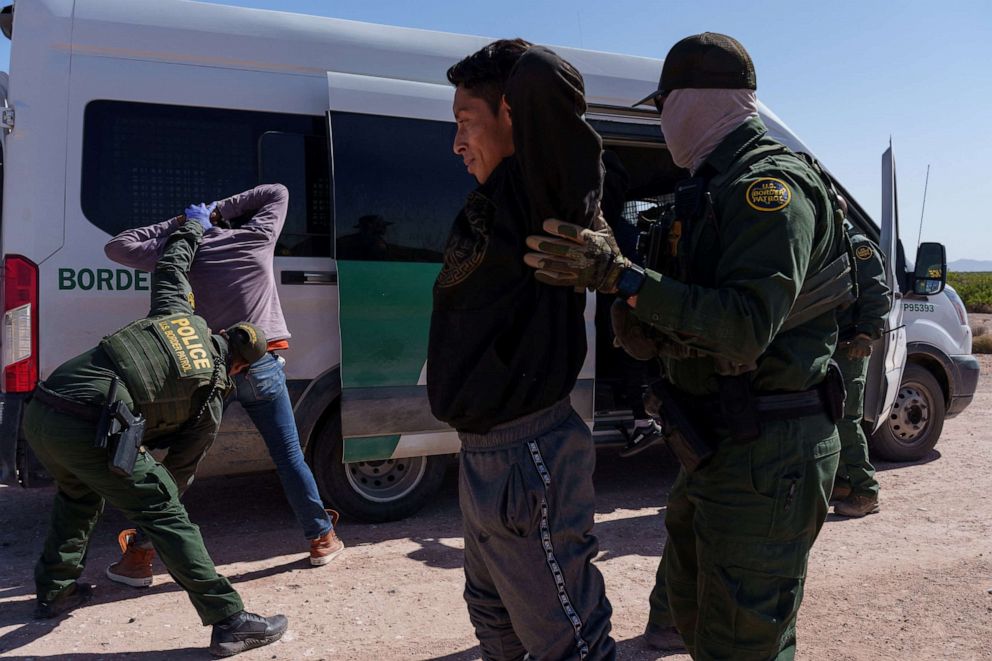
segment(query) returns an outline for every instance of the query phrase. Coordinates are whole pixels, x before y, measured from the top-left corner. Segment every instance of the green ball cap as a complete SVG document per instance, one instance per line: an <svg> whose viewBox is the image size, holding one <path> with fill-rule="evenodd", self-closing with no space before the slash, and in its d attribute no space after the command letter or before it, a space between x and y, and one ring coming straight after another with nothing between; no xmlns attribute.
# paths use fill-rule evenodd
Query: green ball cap
<svg viewBox="0 0 992 661"><path fill-rule="evenodd" d="M240 322L226 329L230 350L251 365L267 354L267 340L263 331L253 324L246 322Z"/></svg>

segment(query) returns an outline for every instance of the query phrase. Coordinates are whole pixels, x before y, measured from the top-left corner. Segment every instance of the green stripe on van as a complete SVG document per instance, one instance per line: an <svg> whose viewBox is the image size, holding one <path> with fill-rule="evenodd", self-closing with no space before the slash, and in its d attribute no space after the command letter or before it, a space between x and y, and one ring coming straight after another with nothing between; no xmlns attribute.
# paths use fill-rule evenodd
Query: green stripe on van
<svg viewBox="0 0 992 661"><path fill-rule="evenodd" d="M343 461L347 463L366 461L386 460L392 457L400 440L400 435L352 438L344 438Z"/></svg>
<svg viewBox="0 0 992 661"><path fill-rule="evenodd" d="M338 261L338 268L342 359L341 364L342 384L343 388L406 385L416 385L426 359L433 286L441 267L440 263L414 263L375 261Z"/></svg>

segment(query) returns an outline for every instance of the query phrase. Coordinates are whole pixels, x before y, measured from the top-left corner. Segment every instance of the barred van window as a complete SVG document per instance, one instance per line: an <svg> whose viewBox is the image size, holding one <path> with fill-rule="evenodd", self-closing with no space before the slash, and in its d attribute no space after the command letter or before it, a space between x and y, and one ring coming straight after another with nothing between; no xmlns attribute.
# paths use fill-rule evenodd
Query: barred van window
<svg viewBox="0 0 992 661"><path fill-rule="evenodd" d="M275 250L278 256L332 256L331 205L325 117L100 100L89 103L85 110L81 204L84 215L93 224L112 235L129 228L150 224L178 215L190 202L213 201L264 183L283 183L290 191L289 218Z"/></svg>

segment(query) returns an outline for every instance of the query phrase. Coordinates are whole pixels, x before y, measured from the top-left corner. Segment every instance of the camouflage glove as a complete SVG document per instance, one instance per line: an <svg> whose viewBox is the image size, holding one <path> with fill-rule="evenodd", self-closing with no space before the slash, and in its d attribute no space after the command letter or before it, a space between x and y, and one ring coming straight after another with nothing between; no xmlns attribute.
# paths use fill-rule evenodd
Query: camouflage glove
<svg viewBox="0 0 992 661"><path fill-rule="evenodd" d="M625 301L616 299L611 308L611 319L614 336L614 346L621 348L634 359L641 361L646 361L659 356L659 351L653 333L640 322Z"/></svg>
<svg viewBox="0 0 992 661"><path fill-rule="evenodd" d="M846 343L847 358L852 359L869 358L872 351L872 339L866 334L860 333Z"/></svg>
<svg viewBox="0 0 992 661"><path fill-rule="evenodd" d="M614 293L621 275L631 262L622 255L610 229L604 226L600 229L592 230L555 219L548 219L543 222L543 229L553 236L533 235L526 238L527 247L538 252L527 253L524 257L525 263L536 270L535 277L542 283L558 286L584 287L604 293Z"/></svg>

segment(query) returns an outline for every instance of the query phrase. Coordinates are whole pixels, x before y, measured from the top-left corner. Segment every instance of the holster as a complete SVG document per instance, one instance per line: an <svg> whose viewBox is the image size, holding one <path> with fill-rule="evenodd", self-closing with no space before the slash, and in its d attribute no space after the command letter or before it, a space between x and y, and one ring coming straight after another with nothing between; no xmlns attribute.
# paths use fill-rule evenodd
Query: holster
<svg viewBox="0 0 992 661"><path fill-rule="evenodd" d="M108 468L117 475L126 476L132 475L145 429L145 418L141 415L134 416L124 402L116 399L118 379L114 377L108 390L107 405L102 409L94 444L95 448L108 448Z"/></svg>
<svg viewBox="0 0 992 661"><path fill-rule="evenodd" d="M821 399L828 416L835 423L844 418L846 391L843 375L838 364L832 358L828 363L827 373L824 379L818 387Z"/></svg>
<svg viewBox="0 0 992 661"><path fill-rule="evenodd" d="M710 442L702 435L686 413L678 399L678 395L664 379L657 379L649 385L644 400L645 411L660 423L668 448L676 455L686 472L691 473L703 466L716 450L715 443Z"/></svg>
<svg viewBox="0 0 992 661"><path fill-rule="evenodd" d="M145 428L145 418L140 415L132 418L130 423L124 425L121 432L116 436L116 443L108 462L110 470L114 473L123 476L132 476ZM129 416L131 415L122 402L117 402Z"/></svg>

